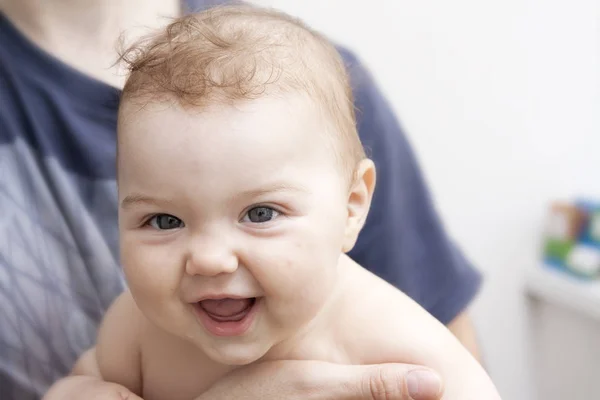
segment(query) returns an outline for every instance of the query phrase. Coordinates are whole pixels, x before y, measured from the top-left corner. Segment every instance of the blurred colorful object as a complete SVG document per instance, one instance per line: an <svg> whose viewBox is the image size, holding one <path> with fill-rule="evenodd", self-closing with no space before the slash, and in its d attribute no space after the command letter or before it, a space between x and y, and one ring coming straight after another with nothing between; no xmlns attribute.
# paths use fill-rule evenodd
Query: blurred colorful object
<svg viewBox="0 0 600 400"><path fill-rule="evenodd" d="M583 278L592 279L600 276L600 203L580 201L572 204L559 202L552 204L547 220L544 238L544 263L571 272Z"/></svg>

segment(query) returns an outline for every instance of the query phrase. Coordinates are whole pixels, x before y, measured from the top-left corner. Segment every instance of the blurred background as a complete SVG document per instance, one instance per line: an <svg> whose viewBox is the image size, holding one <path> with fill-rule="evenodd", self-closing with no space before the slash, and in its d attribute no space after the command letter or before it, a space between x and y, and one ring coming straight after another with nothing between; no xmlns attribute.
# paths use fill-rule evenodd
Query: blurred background
<svg viewBox="0 0 600 400"><path fill-rule="evenodd" d="M594 266L588 266L588 277L544 265L543 251L548 230L550 205L555 201L600 200L600 120L600 2L596 0L415 1L393 0L348 1L254 0L257 4L276 7L298 16L337 42L353 49L370 70L397 113L415 149L446 227L465 253L485 275L485 285L472 310L488 370L505 399L518 400L588 399L600 398L600 387L595 387L600 367L600 285L596 283ZM564 230L567 219L553 224Z"/></svg>

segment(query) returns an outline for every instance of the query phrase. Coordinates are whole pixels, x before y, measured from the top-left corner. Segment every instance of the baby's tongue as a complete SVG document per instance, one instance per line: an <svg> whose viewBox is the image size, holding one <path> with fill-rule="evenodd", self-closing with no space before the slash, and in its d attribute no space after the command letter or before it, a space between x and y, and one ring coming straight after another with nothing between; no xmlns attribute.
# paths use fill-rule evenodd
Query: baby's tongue
<svg viewBox="0 0 600 400"><path fill-rule="evenodd" d="M204 300L200 302L201 307L210 314L220 317L229 317L238 314L251 306L251 299L237 299L225 298L227 299L211 300Z"/></svg>

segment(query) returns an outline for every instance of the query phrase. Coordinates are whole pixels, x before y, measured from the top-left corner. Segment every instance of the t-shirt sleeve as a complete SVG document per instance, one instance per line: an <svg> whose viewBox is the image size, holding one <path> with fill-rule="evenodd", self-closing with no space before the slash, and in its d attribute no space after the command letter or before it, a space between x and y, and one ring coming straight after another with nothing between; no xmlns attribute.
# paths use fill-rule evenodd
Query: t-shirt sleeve
<svg viewBox="0 0 600 400"><path fill-rule="evenodd" d="M481 274L471 265L457 247L451 243L435 210L415 156L391 108L367 71L353 54L344 49L339 48L348 68L354 95L359 134L369 157L373 159L377 169L377 183L369 215L355 247L349 254L354 260L403 291L444 324L448 323L464 310L477 294L482 282Z"/></svg>

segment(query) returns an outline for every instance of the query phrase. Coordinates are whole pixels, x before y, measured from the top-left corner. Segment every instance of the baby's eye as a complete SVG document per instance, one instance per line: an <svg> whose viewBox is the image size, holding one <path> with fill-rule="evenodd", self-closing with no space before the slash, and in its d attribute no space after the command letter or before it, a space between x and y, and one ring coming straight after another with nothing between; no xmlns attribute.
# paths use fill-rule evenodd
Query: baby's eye
<svg viewBox="0 0 600 400"><path fill-rule="evenodd" d="M244 222L259 223L263 223L268 222L275 218L279 215L279 212L269 207L263 206L259 206L261 207L256 207L249 210L244 217Z"/></svg>
<svg viewBox="0 0 600 400"><path fill-rule="evenodd" d="M183 221L176 217L168 214L157 214L151 218L148 222L149 225L156 229L161 230L168 230L180 228L184 226Z"/></svg>

